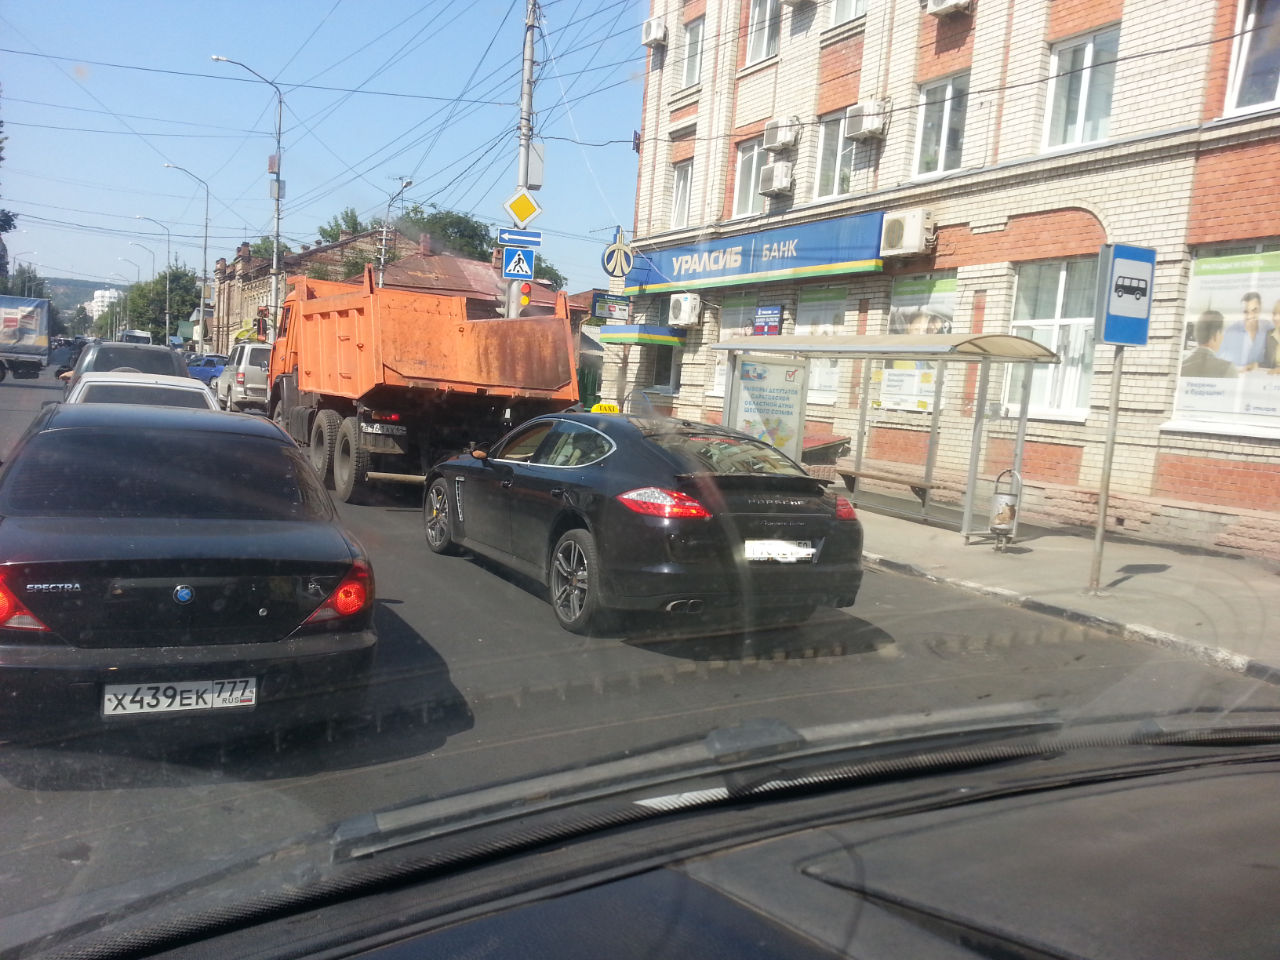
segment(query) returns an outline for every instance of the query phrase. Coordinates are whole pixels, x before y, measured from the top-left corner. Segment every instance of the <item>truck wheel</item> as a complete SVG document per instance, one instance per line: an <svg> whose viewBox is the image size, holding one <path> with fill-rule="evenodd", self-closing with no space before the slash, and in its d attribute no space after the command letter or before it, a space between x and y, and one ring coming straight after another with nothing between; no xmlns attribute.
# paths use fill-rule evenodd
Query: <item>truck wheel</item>
<svg viewBox="0 0 1280 960"><path fill-rule="evenodd" d="M456 555L459 551L453 540L452 522L447 493L447 484L444 478L437 478L427 490L424 505L424 527L428 546L434 553L444 555Z"/></svg>
<svg viewBox="0 0 1280 960"><path fill-rule="evenodd" d="M317 473L323 481L328 479L333 465L333 456L339 427L342 419L336 411L329 409L322 409L317 414L313 423L310 436L310 460Z"/></svg>
<svg viewBox="0 0 1280 960"><path fill-rule="evenodd" d="M7 375L7 366L0 362L0 382L3 382Z"/></svg>
<svg viewBox="0 0 1280 960"><path fill-rule="evenodd" d="M344 502L356 504L367 502L370 483L367 476L369 466L369 451L360 444L359 422L353 416L342 420L339 428L333 456L333 467L336 492Z"/></svg>

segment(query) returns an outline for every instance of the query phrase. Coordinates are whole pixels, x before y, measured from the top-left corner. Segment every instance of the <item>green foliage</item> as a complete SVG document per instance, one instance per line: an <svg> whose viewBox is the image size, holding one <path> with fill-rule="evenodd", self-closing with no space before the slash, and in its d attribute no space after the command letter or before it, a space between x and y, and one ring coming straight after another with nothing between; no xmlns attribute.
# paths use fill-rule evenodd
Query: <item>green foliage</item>
<svg viewBox="0 0 1280 960"><path fill-rule="evenodd" d="M378 223L374 222L364 223L360 220L357 212L353 207L348 207L339 214L332 217L329 224L318 227L318 233L321 239L328 243L339 241L342 231L347 231L353 234L362 233L374 228Z"/></svg>
<svg viewBox="0 0 1280 960"><path fill-rule="evenodd" d="M273 238L264 236L251 244L250 249L251 256L259 258L270 259L273 257ZM291 248L286 244L282 242L280 245L280 254L282 258L286 255L292 252Z"/></svg>
<svg viewBox="0 0 1280 960"><path fill-rule="evenodd" d="M330 268L325 264L317 262L313 262L307 266L306 276L311 279L327 281L332 279Z"/></svg>
<svg viewBox="0 0 1280 960"><path fill-rule="evenodd" d="M341 263L341 279L348 280L358 277L363 274L366 264L374 261L357 254L344 256Z"/></svg>
<svg viewBox="0 0 1280 960"><path fill-rule="evenodd" d="M193 270L184 266L173 266L153 280L136 284L130 288L125 303L119 303L112 308L123 306L124 314L129 328L150 331L154 343L165 343L165 312L166 276L169 280L170 320L170 333L176 333L177 323L188 319L200 302L198 278Z"/></svg>
<svg viewBox="0 0 1280 960"><path fill-rule="evenodd" d="M15 227L16 223L16 215L10 211L6 210L0 209L0 234L12 231ZM0 162L3 162L3 147L6 137L0 136ZM3 131L3 121L0 121L0 131Z"/></svg>
<svg viewBox="0 0 1280 960"><path fill-rule="evenodd" d="M442 209L433 204L426 208L414 203L395 222L395 228L403 235L416 242L424 233L430 235L438 248L457 256L487 262L491 259L495 242L488 225L466 214Z"/></svg>
<svg viewBox="0 0 1280 960"><path fill-rule="evenodd" d="M561 291L569 279L559 272L550 262L540 255L535 259L534 274L535 279L549 281L553 290Z"/></svg>
<svg viewBox="0 0 1280 960"><path fill-rule="evenodd" d="M78 304L68 323L68 331L70 335L75 335L87 333L91 322L89 315L83 304Z"/></svg>

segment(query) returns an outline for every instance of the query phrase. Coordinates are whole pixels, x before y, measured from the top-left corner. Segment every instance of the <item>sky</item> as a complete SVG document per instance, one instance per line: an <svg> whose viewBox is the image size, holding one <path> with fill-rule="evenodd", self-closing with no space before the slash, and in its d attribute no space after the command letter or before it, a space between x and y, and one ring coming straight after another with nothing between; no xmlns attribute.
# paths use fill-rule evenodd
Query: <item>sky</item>
<svg viewBox="0 0 1280 960"><path fill-rule="evenodd" d="M276 92L240 66L212 61L213 54L240 62L278 84L284 95L282 178L286 185L281 235L292 248L317 241L317 227L348 206L365 218L382 215L404 176L413 179L405 200L465 212L498 225L511 225L501 205L515 190L524 0L332 0L218 3L43 0L0 6L0 112L7 140L0 170L0 206L19 214L17 230L4 236L12 259L34 263L43 276L126 282L164 269L167 227L174 259L201 272L206 189L167 162L183 168L209 184L209 271L244 240L271 234L273 213L267 164L274 147ZM538 38L535 133L546 141L546 185L536 195L544 211L529 227L545 231L543 253L568 278L571 292L607 284L599 258L615 224L632 225L636 179L632 134L640 127L644 57L639 41L646 0L544 0Z"/></svg>

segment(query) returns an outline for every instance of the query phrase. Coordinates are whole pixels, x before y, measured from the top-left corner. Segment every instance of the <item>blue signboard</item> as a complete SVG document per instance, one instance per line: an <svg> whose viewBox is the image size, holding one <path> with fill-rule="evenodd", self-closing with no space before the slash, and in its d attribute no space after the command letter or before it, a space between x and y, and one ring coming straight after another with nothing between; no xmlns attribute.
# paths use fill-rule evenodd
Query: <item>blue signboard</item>
<svg viewBox="0 0 1280 960"><path fill-rule="evenodd" d="M499 246L540 247L542 243L542 231L530 230L519 230L508 228L499 228L497 234L497 241Z"/></svg>
<svg viewBox="0 0 1280 960"><path fill-rule="evenodd" d="M761 306L756 309L753 327L753 335L762 336L775 336L781 334L782 307L778 305L773 306Z"/></svg>
<svg viewBox="0 0 1280 960"><path fill-rule="evenodd" d="M532 280L534 272L534 255L524 248L503 248L503 270L502 275L505 279L520 280Z"/></svg>
<svg viewBox="0 0 1280 960"><path fill-rule="evenodd" d="M633 269L627 274L625 293L631 295L664 292L882 270L880 242L883 213L875 212L717 239L670 249L636 254Z"/></svg>
<svg viewBox="0 0 1280 960"><path fill-rule="evenodd" d="M1096 317L1095 341L1116 345L1143 346L1147 344L1153 291L1156 250L1149 248L1116 244L1102 246L1099 259L1099 284Z"/></svg>

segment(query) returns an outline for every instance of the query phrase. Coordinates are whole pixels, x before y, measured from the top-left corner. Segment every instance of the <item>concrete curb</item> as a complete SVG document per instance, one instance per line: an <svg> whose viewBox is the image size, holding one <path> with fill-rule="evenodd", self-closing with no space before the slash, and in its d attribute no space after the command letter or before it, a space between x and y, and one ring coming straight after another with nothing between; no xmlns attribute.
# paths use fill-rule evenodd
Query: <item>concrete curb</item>
<svg viewBox="0 0 1280 960"><path fill-rule="evenodd" d="M1142 624L1127 623L1021 594L1014 591L957 578L939 577L917 565L869 553L863 553L864 567L929 580L1037 613L1061 619L1131 641L1147 643L1200 660L1217 667L1280 686L1280 667L1269 665L1229 650L1195 641Z"/></svg>

